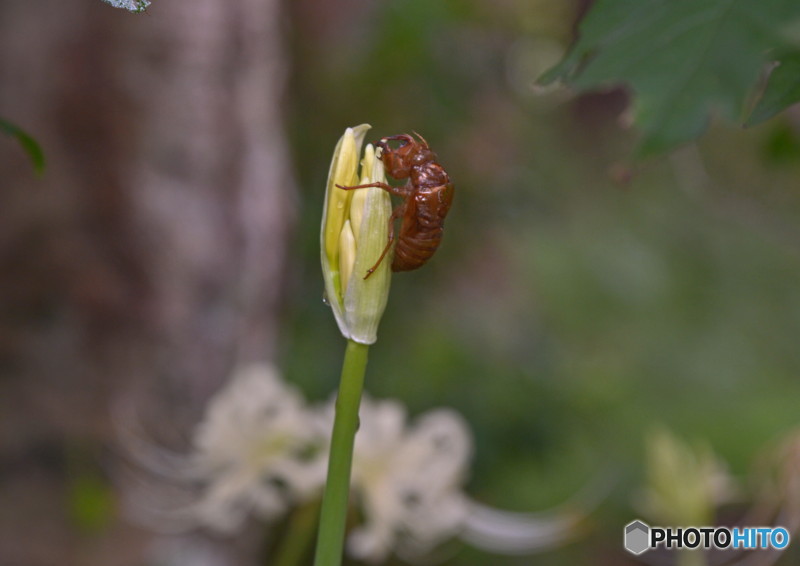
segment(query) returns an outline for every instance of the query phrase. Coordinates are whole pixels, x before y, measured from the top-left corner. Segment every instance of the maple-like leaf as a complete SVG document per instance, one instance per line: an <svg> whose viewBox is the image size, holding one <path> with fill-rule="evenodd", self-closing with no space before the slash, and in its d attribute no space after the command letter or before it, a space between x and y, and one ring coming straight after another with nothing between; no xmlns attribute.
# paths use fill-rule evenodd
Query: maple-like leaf
<svg viewBox="0 0 800 566"><path fill-rule="evenodd" d="M762 122L774 116L787 107L800 101L800 51L792 51L781 55L777 61L777 65L771 73L766 88L752 112L747 120L746 125L751 126Z"/></svg>
<svg viewBox="0 0 800 566"><path fill-rule="evenodd" d="M645 154L666 150L700 135L706 128L712 111L731 120L744 120L747 104L767 64L776 59L778 50L787 50L792 43L791 26L800 20L800 0L598 0L581 23L579 39L561 63L541 78L542 83L560 78L581 91L622 84L627 84L634 93L633 118L642 134L640 153Z"/></svg>

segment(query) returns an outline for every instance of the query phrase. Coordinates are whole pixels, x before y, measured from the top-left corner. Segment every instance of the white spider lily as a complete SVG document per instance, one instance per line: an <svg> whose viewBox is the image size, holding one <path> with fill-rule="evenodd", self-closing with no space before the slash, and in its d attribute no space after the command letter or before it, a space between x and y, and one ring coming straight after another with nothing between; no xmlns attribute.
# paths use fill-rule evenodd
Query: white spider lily
<svg viewBox="0 0 800 566"><path fill-rule="evenodd" d="M270 518L283 513L295 498L303 498L314 492L324 480L324 459L312 453L319 450L323 435L314 426L315 418L304 406L303 399L297 390L283 382L270 366L254 365L239 371L228 386L211 401L205 418L198 427L194 439L193 466L195 473L210 480L195 510L199 522L228 532L238 527L250 511L263 518Z"/></svg>
<svg viewBox="0 0 800 566"><path fill-rule="evenodd" d="M482 505L470 501L460 538L472 545L487 551L512 555L529 554L557 546L568 541L575 536L578 525L585 517L586 502L580 502L580 506L568 506L547 512L535 513L511 512Z"/></svg>
<svg viewBox="0 0 800 566"><path fill-rule="evenodd" d="M524 513L503 511L474 502L463 491L473 450L473 444L467 424L457 412L447 409L436 409L421 415L409 425L404 407L396 401L374 401L367 397L362 400L359 431L356 437L352 481L353 490L364 515L364 523L354 528L348 538L348 553L355 558L372 563L382 563L392 552L413 559L429 553L439 544L456 537L476 547L492 552L508 554L527 554L558 545L572 537L585 514L575 505L547 513Z"/></svg>
<svg viewBox="0 0 800 566"><path fill-rule="evenodd" d="M352 531L348 541L348 551L355 557L372 562L381 562L396 546L403 552L420 554L458 533L469 508L461 489L467 473L472 444L466 424L456 412L446 409L434 410L418 418L411 427L407 427L405 410L399 403L391 401L375 402L364 398L360 412L360 430L356 437L352 483L364 511L365 523Z"/></svg>
<svg viewBox="0 0 800 566"><path fill-rule="evenodd" d="M423 414L409 424L405 408L397 401L377 401L366 397L361 401L359 430L356 436L351 484L354 498L363 515L363 522L350 530L346 549L352 557L371 563L384 562L392 553L415 559L454 537L487 551L508 554L527 554L559 544L573 536L589 505L584 502L554 512L534 514L503 511L472 501L463 490L473 449L471 435L464 419L452 409L436 409ZM200 526L227 532L236 531L250 514L265 519L277 518L293 507L320 494L324 484L329 435L333 416L333 403L307 408L298 390L282 381L272 366L255 365L237 371L226 386L210 401L205 417L195 431L192 454L183 457L151 446L134 434L124 436L131 455L152 473L185 484L200 484L201 491L188 503L171 501L168 495L152 494L149 504L141 493L135 502L151 506L149 525L160 523L160 530L185 530Z"/></svg>

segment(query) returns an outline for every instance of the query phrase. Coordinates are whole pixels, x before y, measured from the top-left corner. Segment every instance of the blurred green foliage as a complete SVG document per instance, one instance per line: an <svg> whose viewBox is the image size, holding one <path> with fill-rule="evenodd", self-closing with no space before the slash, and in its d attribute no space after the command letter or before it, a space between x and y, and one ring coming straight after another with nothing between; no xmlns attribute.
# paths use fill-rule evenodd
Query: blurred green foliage
<svg viewBox="0 0 800 566"><path fill-rule="evenodd" d="M549 80L558 77L567 79L577 89L586 90L623 83L633 88L635 99L633 119L642 132L641 152L646 153L668 150L701 134L707 127L709 114L713 111L728 119L742 121L747 114L747 106L766 64L777 60L783 62L772 75L766 92L748 122L756 124L772 116L800 99L796 46L799 38L790 30L800 22L800 4L791 0L766 0L759 2L736 0L598 0L581 23L579 40L564 61L548 74Z"/></svg>
<svg viewBox="0 0 800 566"><path fill-rule="evenodd" d="M97 468L96 463L85 450L75 448L70 455L69 462L69 482L67 486L68 503L67 507L71 521L78 531L88 534L93 534L110 525L116 511L115 496L112 487Z"/></svg>
<svg viewBox="0 0 800 566"><path fill-rule="evenodd" d="M16 139L18 143L28 156L36 173L40 175L43 174L45 167L45 159L43 151L38 142L31 136L23 130L14 124L0 117L0 132Z"/></svg>
<svg viewBox="0 0 800 566"><path fill-rule="evenodd" d="M307 1L292 5L295 67L291 82L291 132L302 195L281 365L311 398L327 398L335 390L344 343L322 298L318 243L325 179L332 146L346 126L369 121L376 137L415 130L427 137L457 186L441 249L422 270L396 275L377 344L371 348L366 388L374 396L400 398L413 414L442 404L459 410L470 421L477 445L469 491L476 499L508 509L539 510L559 503L606 470L619 480L593 521L593 532L581 543L536 558L536 564L597 563L603 554L607 563L623 564L626 556L618 543L622 526L638 514L635 496L645 481L643 433L660 424L686 438L705 439L739 476L747 474L758 454L800 422L800 293L800 207L799 120L786 114L744 132L716 122L698 143L635 166L627 162L637 138L620 120L628 99L622 91L574 97L559 89L537 89L535 79L564 54L581 7L578 2L512 0L500 3L394 0L378 3L354 2L352 12L323 11ZM449 563L486 564L488 555L464 548ZM531 564L532 558L491 558L491 564Z"/></svg>

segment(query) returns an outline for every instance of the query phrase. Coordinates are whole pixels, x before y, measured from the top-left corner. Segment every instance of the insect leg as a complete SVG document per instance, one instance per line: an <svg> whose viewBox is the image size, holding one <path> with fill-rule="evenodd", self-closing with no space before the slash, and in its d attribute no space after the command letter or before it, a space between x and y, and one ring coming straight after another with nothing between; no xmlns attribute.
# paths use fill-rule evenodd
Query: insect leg
<svg viewBox="0 0 800 566"><path fill-rule="evenodd" d="M407 134L399 134L397 135L384 137L378 142L376 142L376 145L382 145L380 144L386 145L385 141L402 141L401 146L406 145L414 142L413 138Z"/></svg>
<svg viewBox="0 0 800 566"><path fill-rule="evenodd" d="M337 184L335 186L343 190L350 190L364 188L369 188L373 187L380 188L385 190L391 194L398 196L406 196L408 190L404 187L394 187L386 183L376 182L367 184L352 186L344 186Z"/></svg>
<svg viewBox="0 0 800 566"><path fill-rule="evenodd" d="M404 203L395 208L390 217L388 223L388 241L386 246L377 261L367 272L363 279L365 280L376 270L383 260L390 249L394 239L394 220L403 216L405 212L406 204Z"/></svg>

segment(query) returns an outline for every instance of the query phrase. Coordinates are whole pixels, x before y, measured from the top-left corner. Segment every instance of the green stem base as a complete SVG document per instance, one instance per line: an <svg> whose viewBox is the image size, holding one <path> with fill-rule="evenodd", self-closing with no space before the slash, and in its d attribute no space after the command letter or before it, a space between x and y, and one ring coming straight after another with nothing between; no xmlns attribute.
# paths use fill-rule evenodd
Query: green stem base
<svg viewBox="0 0 800 566"><path fill-rule="evenodd" d="M335 416L331 442L327 479L322 501L320 522L314 566L337 566L341 564L345 533L355 432L358 426L358 414L363 386L369 346L348 340L342 371L340 385L335 407Z"/></svg>

